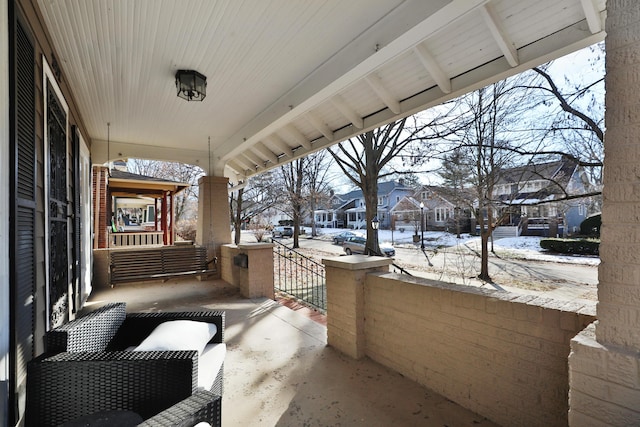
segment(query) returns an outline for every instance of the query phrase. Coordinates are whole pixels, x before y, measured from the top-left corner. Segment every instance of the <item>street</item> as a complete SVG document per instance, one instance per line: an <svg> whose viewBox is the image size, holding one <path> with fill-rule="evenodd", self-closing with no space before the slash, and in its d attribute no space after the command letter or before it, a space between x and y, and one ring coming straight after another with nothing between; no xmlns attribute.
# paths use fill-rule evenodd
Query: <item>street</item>
<svg viewBox="0 0 640 427"><path fill-rule="evenodd" d="M394 264L408 271L415 276L467 285L481 286L488 289L507 290L520 293L543 294L550 297L569 300L577 298L593 300L597 299L598 268L592 265L527 260L514 258L512 254L489 254L489 271L494 283L485 283L475 279L480 270L480 256L473 251L462 246L437 249L427 247L424 254L419 247L408 244L396 245L396 254ZM315 257L323 258L335 256L345 256L342 247L334 244L325 237L310 239L303 236L298 240L303 251L308 251ZM289 247L292 243L292 239L278 239Z"/></svg>

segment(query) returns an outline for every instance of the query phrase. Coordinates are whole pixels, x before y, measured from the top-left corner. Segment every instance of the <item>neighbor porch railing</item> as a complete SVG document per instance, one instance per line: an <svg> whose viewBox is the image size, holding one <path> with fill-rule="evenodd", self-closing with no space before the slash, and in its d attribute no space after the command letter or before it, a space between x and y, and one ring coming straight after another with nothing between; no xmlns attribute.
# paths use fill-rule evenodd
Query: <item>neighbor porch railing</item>
<svg viewBox="0 0 640 427"><path fill-rule="evenodd" d="M142 246L163 246L163 231L153 231L131 232L126 232L109 233L109 247L119 247Z"/></svg>
<svg viewBox="0 0 640 427"><path fill-rule="evenodd" d="M326 312L326 301L325 270L323 265L275 240L274 241L274 289L293 297L301 302L314 308L324 313Z"/></svg>

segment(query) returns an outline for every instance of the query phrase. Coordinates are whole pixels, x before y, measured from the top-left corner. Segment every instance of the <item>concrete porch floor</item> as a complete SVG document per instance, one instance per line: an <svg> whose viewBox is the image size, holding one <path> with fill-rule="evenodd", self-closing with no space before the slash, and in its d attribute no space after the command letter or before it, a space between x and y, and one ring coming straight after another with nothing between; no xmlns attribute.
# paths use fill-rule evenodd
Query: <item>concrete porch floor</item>
<svg viewBox="0 0 640 427"><path fill-rule="evenodd" d="M95 289L89 299L86 310L91 310L109 302L122 301L127 302L127 311L172 311L209 309L226 310L226 341L228 348L225 370L223 405L223 426L494 426L495 424L367 358L357 361L339 353L326 344L326 327L297 312L268 299L243 299L231 286L220 280L204 281L181 279L164 283L150 282Z"/></svg>

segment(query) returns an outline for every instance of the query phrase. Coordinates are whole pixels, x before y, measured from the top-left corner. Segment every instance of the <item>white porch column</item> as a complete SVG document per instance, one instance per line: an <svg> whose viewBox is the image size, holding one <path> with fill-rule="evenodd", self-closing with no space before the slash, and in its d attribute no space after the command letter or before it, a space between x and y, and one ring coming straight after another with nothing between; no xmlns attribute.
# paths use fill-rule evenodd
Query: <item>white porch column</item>
<svg viewBox="0 0 640 427"><path fill-rule="evenodd" d="M597 324L588 328L573 339L569 360L570 372L570 398L569 423L573 426L619 426L640 425L640 9L636 0L608 0L606 30L606 132L602 228L600 254L602 262L599 269Z"/></svg>
<svg viewBox="0 0 640 427"><path fill-rule="evenodd" d="M220 260L221 253L220 246L231 243L230 214L229 209L228 189L229 181L227 177L213 176L203 176L199 181L198 219L196 237L196 244L208 247L208 257L217 256Z"/></svg>

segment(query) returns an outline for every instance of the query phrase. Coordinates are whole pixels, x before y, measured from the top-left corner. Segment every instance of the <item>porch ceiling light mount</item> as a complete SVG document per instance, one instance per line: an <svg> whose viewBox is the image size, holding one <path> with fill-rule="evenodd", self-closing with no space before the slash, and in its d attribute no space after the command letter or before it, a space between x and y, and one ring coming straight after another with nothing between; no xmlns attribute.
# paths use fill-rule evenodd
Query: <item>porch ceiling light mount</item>
<svg viewBox="0 0 640 427"><path fill-rule="evenodd" d="M177 96L188 101L203 101L206 96L206 77L198 72L193 70L178 70L175 75L177 92Z"/></svg>

